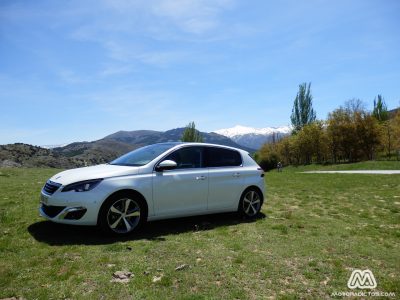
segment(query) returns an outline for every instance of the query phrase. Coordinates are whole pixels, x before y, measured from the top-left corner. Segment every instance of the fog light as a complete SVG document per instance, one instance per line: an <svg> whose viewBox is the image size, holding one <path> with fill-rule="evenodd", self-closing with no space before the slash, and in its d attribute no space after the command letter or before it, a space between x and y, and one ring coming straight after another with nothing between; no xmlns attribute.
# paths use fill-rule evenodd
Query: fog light
<svg viewBox="0 0 400 300"><path fill-rule="evenodd" d="M82 218L86 212L87 210L86 208L82 207L74 207L66 209L60 217L60 219L74 220L78 220Z"/></svg>

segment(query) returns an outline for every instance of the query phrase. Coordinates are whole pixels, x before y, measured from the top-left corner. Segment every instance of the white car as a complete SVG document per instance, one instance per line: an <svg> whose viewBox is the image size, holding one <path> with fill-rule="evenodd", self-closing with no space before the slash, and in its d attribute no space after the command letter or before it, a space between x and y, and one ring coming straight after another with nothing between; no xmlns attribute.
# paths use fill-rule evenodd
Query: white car
<svg viewBox="0 0 400 300"><path fill-rule="evenodd" d="M80 225L98 225L107 232L122 235L133 232L147 221L204 214L237 211L246 217L253 218L259 213L264 200L264 174L262 170L246 151L234 148L214 144L169 142L152 145L137 149L122 156L108 164L80 168L64 171L53 176L46 183L41 192L41 205L39 209L41 216L55 222Z"/></svg>

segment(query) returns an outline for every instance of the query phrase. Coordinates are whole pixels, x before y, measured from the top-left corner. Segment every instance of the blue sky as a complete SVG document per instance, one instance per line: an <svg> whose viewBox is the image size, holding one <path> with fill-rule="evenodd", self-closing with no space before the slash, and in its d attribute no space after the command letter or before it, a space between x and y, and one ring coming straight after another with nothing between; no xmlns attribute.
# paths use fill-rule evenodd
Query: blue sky
<svg viewBox="0 0 400 300"><path fill-rule="evenodd" d="M328 113L351 98L361 98L370 110L375 96L382 93L389 108L400 107L400 0L354 1L295 1L175 0L127 1L123 0L69 1L34 1L2 0L0 6L0 144L20 142L42 145L97 139L116 131L144 129L165 130L183 126L194 120L199 130L208 131L230 127L238 124L255 127L289 125L293 102L300 82L311 82L315 108L319 119L325 119Z"/></svg>

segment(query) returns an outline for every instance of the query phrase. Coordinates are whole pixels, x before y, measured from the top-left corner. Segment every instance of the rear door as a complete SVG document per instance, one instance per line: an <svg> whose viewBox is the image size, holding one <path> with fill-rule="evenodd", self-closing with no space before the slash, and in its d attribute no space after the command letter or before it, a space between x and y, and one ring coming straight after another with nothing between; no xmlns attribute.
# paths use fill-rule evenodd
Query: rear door
<svg viewBox="0 0 400 300"><path fill-rule="evenodd" d="M208 168L209 184L208 207L208 211L221 211L236 210L238 205L243 188L244 181L241 173L243 169L242 164L242 159L241 155L238 151L220 147L205 147L205 164Z"/></svg>
<svg viewBox="0 0 400 300"><path fill-rule="evenodd" d="M207 211L208 177L208 172L203 163L203 147L193 146L188 146L177 150L167 156L162 160L174 160L177 164L177 168L172 170L166 170L162 172L153 172L153 197L157 216L180 216L188 214L195 214Z"/></svg>

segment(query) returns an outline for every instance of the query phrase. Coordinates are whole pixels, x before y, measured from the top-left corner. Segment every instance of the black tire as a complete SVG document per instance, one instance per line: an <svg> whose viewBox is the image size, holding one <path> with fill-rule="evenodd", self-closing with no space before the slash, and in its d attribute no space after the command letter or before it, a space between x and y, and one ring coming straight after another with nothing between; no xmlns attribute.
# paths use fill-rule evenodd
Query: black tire
<svg viewBox="0 0 400 300"><path fill-rule="evenodd" d="M257 217L257 216L260 212L263 202L263 198L262 194L257 188L251 187L247 189L242 193L239 203L238 210L238 211L240 215L246 218L252 219Z"/></svg>
<svg viewBox="0 0 400 300"><path fill-rule="evenodd" d="M107 199L100 209L98 223L99 227L108 235L121 236L126 236L138 231L140 228L147 221L147 207L145 204L143 199L134 195L118 193Z"/></svg>

